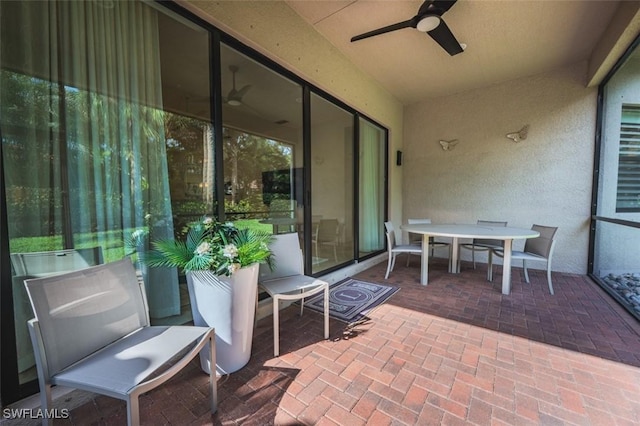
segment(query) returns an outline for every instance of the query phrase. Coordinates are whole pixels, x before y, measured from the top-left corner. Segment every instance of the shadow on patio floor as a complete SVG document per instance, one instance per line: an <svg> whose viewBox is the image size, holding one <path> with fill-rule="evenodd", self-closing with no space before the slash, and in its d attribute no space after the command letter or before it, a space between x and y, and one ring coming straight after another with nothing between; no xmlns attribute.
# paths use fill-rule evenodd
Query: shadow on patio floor
<svg viewBox="0 0 640 426"><path fill-rule="evenodd" d="M219 410L213 417L208 411L207 377L194 361L180 375L140 398L142 424L255 425L355 425L382 424L407 425L508 424L512 425L569 424L636 424L640 414L640 324L586 276L553 273L555 296L549 294L544 271L530 271L531 286L523 282L519 268L513 268L513 293L505 297L500 290L500 274L495 274L494 283L486 282L486 265L480 263L477 270L464 263L461 275L447 274L445 262L436 259L430 267L430 282L426 287L419 284L419 263L415 257L407 268L401 257L388 280L384 280L385 262L353 276L365 281L398 285L402 289L386 302L368 314L369 320L352 328L332 318L330 340L323 340L323 316L307 309L301 318L295 305L282 311L280 321L280 358L273 357L271 316L258 322L254 335L251 360L244 369L218 380ZM73 407L70 418L56 421L55 425L126 425L125 403L108 397L73 394L56 405ZM12 425L36 425L39 421L6 422Z"/></svg>

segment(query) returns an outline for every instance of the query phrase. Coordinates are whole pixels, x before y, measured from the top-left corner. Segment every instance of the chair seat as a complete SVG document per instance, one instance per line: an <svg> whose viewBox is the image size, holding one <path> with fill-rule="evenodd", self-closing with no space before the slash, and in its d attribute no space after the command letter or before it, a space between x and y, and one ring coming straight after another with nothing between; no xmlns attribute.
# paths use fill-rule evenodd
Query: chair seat
<svg viewBox="0 0 640 426"><path fill-rule="evenodd" d="M430 241L429 244L429 246L436 247L445 247L450 246L450 243L446 242L434 241Z"/></svg>
<svg viewBox="0 0 640 426"><path fill-rule="evenodd" d="M302 275L295 275L291 276L287 276L268 280L260 282L260 286L271 296L278 294L297 292L303 292L323 286L328 284L324 281L310 276Z"/></svg>
<svg viewBox="0 0 640 426"><path fill-rule="evenodd" d="M512 259L525 260L544 261L548 260L545 257L531 253L527 253L522 251L517 251L513 250L512 253ZM503 250L494 250L492 253L500 257L504 256Z"/></svg>
<svg viewBox="0 0 640 426"><path fill-rule="evenodd" d="M168 362L184 352L190 343L195 344L209 332L209 327L179 326L152 326L140 329L60 372L51 379L54 384L92 391L116 397L126 395L139 384Z"/></svg>
<svg viewBox="0 0 640 426"><path fill-rule="evenodd" d="M397 253L415 253L420 254L422 253L422 249L421 245L418 245L410 244L408 245L398 245L392 248L390 252Z"/></svg>

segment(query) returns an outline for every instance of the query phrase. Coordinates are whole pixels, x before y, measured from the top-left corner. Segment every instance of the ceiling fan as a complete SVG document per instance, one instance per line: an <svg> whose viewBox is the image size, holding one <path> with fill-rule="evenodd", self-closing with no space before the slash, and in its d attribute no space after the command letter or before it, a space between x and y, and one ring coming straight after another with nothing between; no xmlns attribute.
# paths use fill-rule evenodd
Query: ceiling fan
<svg viewBox="0 0 640 426"><path fill-rule="evenodd" d="M236 89L236 74L240 68L234 65L230 65L229 69L232 73L232 83L233 85L226 99L226 103L232 106L238 106L242 105L242 98L244 97L251 87L251 85L246 85L239 90Z"/></svg>
<svg viewBox="0 0 640 426"><path fill-rule="evenodd" d="M418 31L425 32L445 50L452 56L457 54L463 52L463 47L456 39L442 18L442 15L450 9L455 4L457 0L426 0L420 7L417 14L411 19L377 29L352 37L351 42L394 31L405 28L416 28Z"/></svg>

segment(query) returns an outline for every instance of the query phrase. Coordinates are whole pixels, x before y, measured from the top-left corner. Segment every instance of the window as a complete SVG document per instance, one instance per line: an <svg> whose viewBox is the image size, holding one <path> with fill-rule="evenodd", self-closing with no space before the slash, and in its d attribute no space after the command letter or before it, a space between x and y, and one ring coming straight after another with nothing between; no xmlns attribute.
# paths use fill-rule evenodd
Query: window
<svg viewBox="0 0 640 426"><path fill-rule="evenodd" d="M616 212L640 212L640 106L622 105L622 116L620 128L620 140L618 173L616 207Z"/></svg>
<svg viewBox="0 0 640 426"><path fill-rule="evenodd" d="M589 265L589 273L598 284L635 317L640 319L640 314L632 287L627 287L624 283L640 270L640 252L637 248L640 241L640 51L637 47L640 43L639 38L622 58L600 87L602 105L599 109L599 123L600 131L598 140L595 176L597 180L595 187L597 196L593 216Z"/></svg>

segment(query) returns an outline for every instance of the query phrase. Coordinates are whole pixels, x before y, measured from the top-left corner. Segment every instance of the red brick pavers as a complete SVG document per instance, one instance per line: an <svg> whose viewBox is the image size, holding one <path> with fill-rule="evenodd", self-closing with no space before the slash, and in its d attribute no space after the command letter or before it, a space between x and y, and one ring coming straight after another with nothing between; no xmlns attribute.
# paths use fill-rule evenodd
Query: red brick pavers
<svg viewBox="0 0 640 426"><path fill-rule="evenodd" d="M436 261L431 267L429 286L420 286L417 258L407 268L401 258L388 280L384 280L384 263L357 275L362 280L397 285L402 289L384 304L369 313L369 320L352 328L332 319L330 341L322 340L322 316L309 310L300 318L295 307L284 310L281 319L281 357L273 358L271 317L260 321L255 333L252 358L245 368L219 380L219 411L213 418L207 410L207 377L194 362L183 374L141 398L141 419L143 424L308 425L469 425L635 425L640 417L640 339L638 322L622 310L585 276L553 273L556 296L549 295L544 271L531 271L531 285L524 283L519 269L514 268L512 295L500 294L500 272L491 284L486 281L486 265L478 265L477 271L465 264L460 275L447 274L445 265ZM71 411L71 419L55 424L125 424L124 403L105 397L99 397Z"/></svg>

